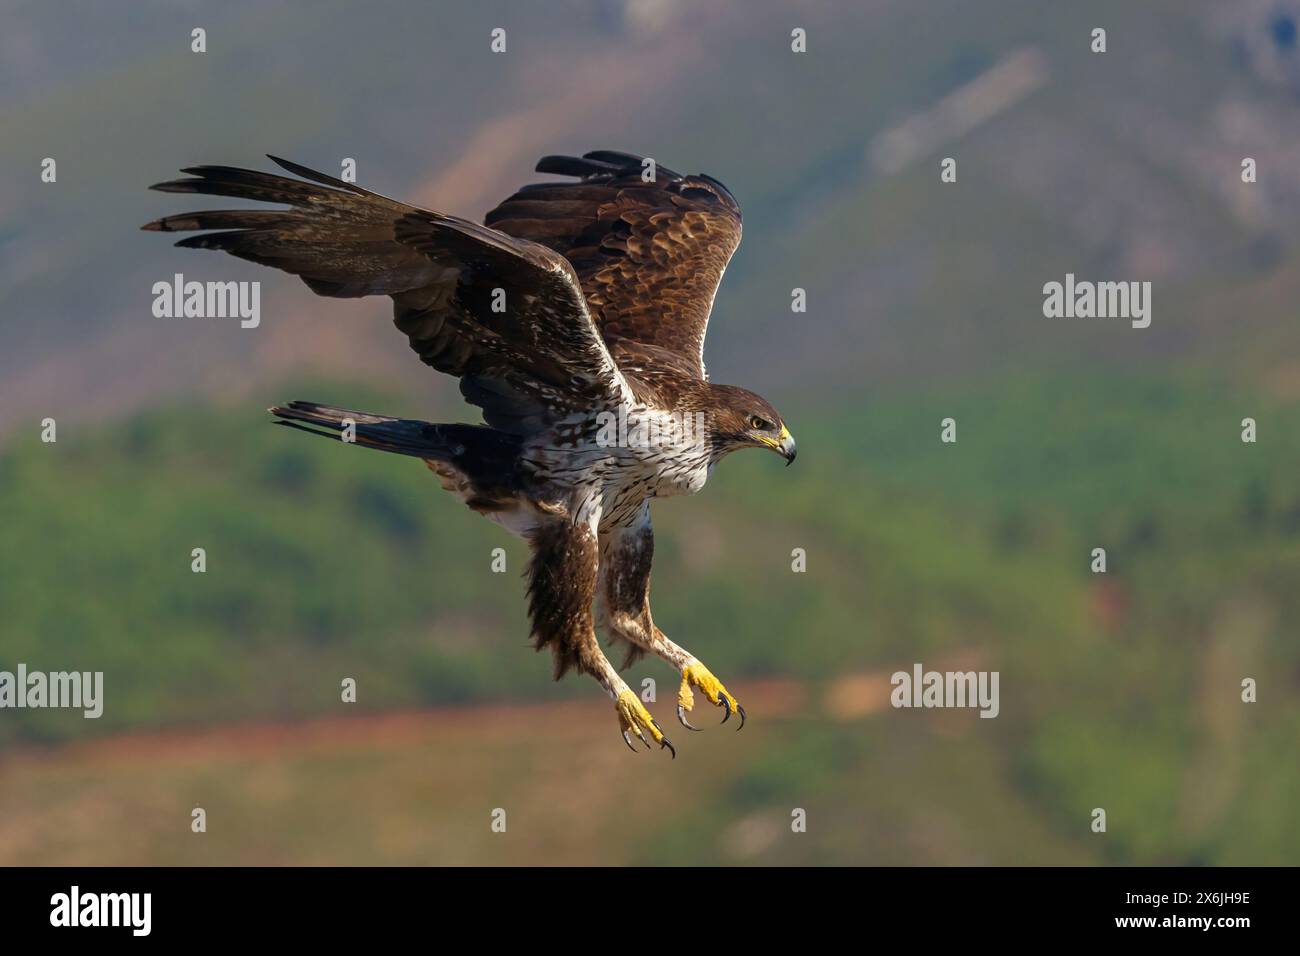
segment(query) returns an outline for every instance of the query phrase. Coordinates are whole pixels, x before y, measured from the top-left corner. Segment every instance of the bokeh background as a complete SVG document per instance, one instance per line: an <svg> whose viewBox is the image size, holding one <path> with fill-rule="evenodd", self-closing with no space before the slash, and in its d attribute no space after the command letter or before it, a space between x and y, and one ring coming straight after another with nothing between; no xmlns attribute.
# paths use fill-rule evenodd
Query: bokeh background
<svg viewBox="0 0 1300 956"><path fill-rule="evenodd" d="M104 670L105 714L0 710L0 864L396 863L1227 864L1300 862L1300 657L1295 632L1300 566L1300 49L1295 2L848 0L276 3L2 2L0 61L0 668ZM316 299L296 279L213 254L177 250L137 225L188 205L144 188L195 162L267 167L266 151L330 171L352 156L363 186L476 219L523 181L541 154L623 149L723 179L743 204L747 234L718 296L706 355L713 379L756 387L782 409L801 445L795 468L762 454L731 457L700 496L656 505L655 613L661 627L711 665L749 708L749 726L677 734L678 759L625 751L608 702L588 679L551 683L549 660L528 650L520 544L443 494L419 463L332 446L267 426L266 406L297 397L434 420L473 420L451 382L423 368L391 325L387 300ZM890 708L888 675L914 664L1001 672L1001 716ZM1041 287L1064 276L1154 283L1153 324L1043 318ZM154 319L150 286L172 277L262 280L262 322ZM672 726L673 674L648 660L627 677L658 680L657 717ZM1108 549L1109 573L1089 573L1091 548ZM507 548L510 574L490 573L492 548ZM190 548L207 548L208 573L190 573ZM339 681L357 678L359 703L340 703ZM939 183L944 156L958 159L958 183ZM939 421L957 419L957 444L939 443ZM507 54L489 52L491 28L507 29ZM1244 677L1259 680L1259 703L1239 701ZM58 420L57 444L38 441L45 416ZM808 312L791 314L791 288L807 289ZM189 52L193 27L207 29L207 54ZM189 832L194 806L208 811L208 833ZM808 53L790 52L792 28L808 30ZM1090 832L1092 808L1107 809L1108 833ZM1090 53L1092 28L1107 29L1108 52ZM1259 442L1239 441L1245 416L1258 420ZM57 158L58 183L38 179L45 156ZM794 807L808 812L808 833L790 833ZM1257 159L1258 183L1240 181L1245 156ZM507 810L507 833L490 832L492 809ZM791 573L794 547L807 549L807 573Z"/></svg>

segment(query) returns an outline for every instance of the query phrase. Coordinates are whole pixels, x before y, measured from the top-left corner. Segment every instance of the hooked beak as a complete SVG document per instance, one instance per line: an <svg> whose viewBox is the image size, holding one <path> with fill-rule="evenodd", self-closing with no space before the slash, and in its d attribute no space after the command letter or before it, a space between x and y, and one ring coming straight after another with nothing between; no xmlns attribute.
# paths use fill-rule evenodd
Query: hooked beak
<svg viewBox="0 0 1300 956"><path fill-rule="evenodd" d="M787 467L792 464L796 457L797 451L795 440L787 428L783 424L779 439L779 443L775 448L785 459L787 463Z"/></svg>

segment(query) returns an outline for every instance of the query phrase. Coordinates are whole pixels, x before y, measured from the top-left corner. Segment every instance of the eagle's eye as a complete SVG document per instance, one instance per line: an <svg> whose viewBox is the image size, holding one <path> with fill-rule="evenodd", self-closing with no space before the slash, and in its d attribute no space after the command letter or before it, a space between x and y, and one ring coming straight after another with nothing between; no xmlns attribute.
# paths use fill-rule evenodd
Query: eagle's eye
<svg viewBox="0 0 1300 956"><path fill-rule="evenodd" d="M763 431L768 430L772 427L771 424L764 419L758 416L752 416L749 423L752 429Z"/></svg>

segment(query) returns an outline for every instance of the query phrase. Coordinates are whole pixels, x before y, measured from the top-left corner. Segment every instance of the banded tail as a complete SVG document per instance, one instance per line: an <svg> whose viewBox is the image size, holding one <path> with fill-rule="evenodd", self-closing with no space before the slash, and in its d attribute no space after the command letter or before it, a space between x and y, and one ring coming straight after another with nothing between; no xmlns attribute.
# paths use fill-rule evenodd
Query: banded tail
<svg viewBox="0 0 1300 956"><path fill-rule="evenodd" d="M302 401L294 401L285 406L275 406L268 410L278 418L275 423L311 434L343 441L350 424L354 432L352 443L364 447L420 458L430 462L451 466L473 484L477 493L482 496L513 495L517 490L516 465L522 441L518 437L486 426L459 424L443 424L385 416Z"/></svg>

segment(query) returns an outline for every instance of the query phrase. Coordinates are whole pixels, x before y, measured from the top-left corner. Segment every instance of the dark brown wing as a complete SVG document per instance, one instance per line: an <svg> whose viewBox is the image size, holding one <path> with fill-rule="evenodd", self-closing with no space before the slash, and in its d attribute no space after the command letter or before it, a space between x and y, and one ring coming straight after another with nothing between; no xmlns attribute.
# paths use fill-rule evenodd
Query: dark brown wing
<svg viewBox="0 0 1300 956"><path fill-rule="evenodd" d="M165 217L142 228L160 231L207 231L176 243L181 247L214 249L298 275L316 293L337 298L387 294L395 300L395 322L425 363L460 378L462 393L482 408L488 425L514 432L532 431L576 409L616 403L626 397L626 387L588 311L575 272L565 258L547 247L470 222L398 202L322 173L271 156L278 165L310 182L228 166L201 166L181 170L193 177L152 186L162 192L207 194L285 204L291 208L194 212Z"/></svg>
<svg viewBox="0 0 1300 956"><path fill-rule="evenodd" d="M705 175L685 176L658 165L653 182L643 182L643 157L600 150L580 158L552 156L539 160L536 171L579 177L579 181L527 185L486 215L485 224L513 236L538 242L564 255L574 266L593 315L610 349L650 364L661 363L700 379L706 378L702 350L713 299L725 268L741 238L741 214L736 200L721 183ZM648 348L618 348L634 342Z"/></svg>

